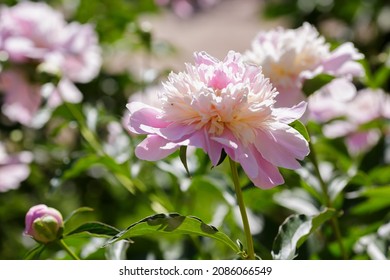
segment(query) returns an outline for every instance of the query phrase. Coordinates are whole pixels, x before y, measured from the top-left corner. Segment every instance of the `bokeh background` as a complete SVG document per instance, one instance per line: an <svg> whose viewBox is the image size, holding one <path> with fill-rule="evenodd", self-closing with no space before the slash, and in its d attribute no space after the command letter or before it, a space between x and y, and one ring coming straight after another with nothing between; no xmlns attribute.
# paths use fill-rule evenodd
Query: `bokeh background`
<svg viewBox="0 0 390 280"><path fill-rule="evenodd" d="M161 162L143 162L134 157L133 148L142 139L130 135L122 126L123 118L129 98L147 99L169 72L183 70L185 62L192 62L192 52L204 50L221 60L229 50L242 52L249 48L252 40L258 32L278 26L296 28L306 21L312 23L328 41L334 44L350 41L365 55L365 67L371 76L356 85L380 87L389 93L390 87L390 3L385 0L270 0L175 0L49 0L44 2L63 13L68 21L91 23L95 26L103 52L103 64L99 75L89 83L77 85L84 97L82 104L78 107L89 129L94 132L110 158L100 158L80 134L80 129L73 116L62 106L58 107L46 125L36 129L9 122L5 116L0 116L0 140L11 152L30 151L35 159L29 164L30 174L17 189L0 192L0 259L23 259L25 253L36 244L31 238L23 236L25 212L33 205L43 203L60 210L65 217L78 207L90 207L95 211L79 214L73 226L88 220L101 221L121 229L149 215L162 212L178 212L185 215L195 215L223 230L234 240L243 237L230 180L226 173L229 167L223 164L212 170L203 151L192 151L188 159L193 178L188 178L176 154ZM384 137L375 148L364 155L359 166L360 175L345 182L344 191L351 196L342 195L337 202L339 208L349 215L341 217L342 232L352 257L358 259L389 257L389 238L378 238L377 229L390 221L390 169L388 165L388 141ZM244 195L248 207L257 250L263 258L270 258L269 252L280 224L304 202L315 204L307 195L297 194L294 188L305 184L297 174L283 169L286 185L265 191L256 190L243 175L242 184L246 185ZM236 257L228 249L214 241L192 236L169 237L152 236L137 238L124 253L127 259L228 259ZM82 257L92 259L117 258L119 254L101 247L103 240L86 235L81 235L67 241ZM343 175L353 163L340 139L319 143L327 162L332 162L335 176ZM330 228L325 228L322 234L312 239L300 249L298 259L330 259L341 257L334 242L327 247L321 246L321 241L332 234ZM364 186L387 186L381 199L362 197L357 194ZM64 252L54 246L44 252L42 258L68 258ZM382 253L374 254L368 250L371 243ZM1 5L14 5L19 1L1 0Z"/></svg>

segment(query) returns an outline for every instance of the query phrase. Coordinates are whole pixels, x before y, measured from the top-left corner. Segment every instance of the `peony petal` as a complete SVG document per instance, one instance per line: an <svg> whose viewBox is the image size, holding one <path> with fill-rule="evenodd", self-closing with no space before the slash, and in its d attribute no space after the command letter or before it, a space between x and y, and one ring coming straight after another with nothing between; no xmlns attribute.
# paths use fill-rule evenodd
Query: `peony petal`
<svg viewBox="0 0 390 280"><path fill-rule="evenodd" d="M218 60L206 53L207 52L201 51L203 52L196 52L194 53L195 63L197 65L202 65L200 64L209 65L214 65L218 63Z"/></svg>
<svg viewBox="0 0 390 280"><path fill-rule="evenodd" d="M214 166L218 164L221 154L223 146L221 144L214 140L210 138L206 130L205 129L201 129L189 137L188 142L189 145L203 149L208 155L211 161Z"/></svg>
<svg viewBox="0 0 390 280"><path fill-rule="evenodd" d="M145 139L136 147L135 151L135 155L139 158L145 160L152 161L156 161L164 158L176 151L179 147L179 145L173 143L157 135L148 135L146 139Z"/></svg>
<svg viewBox="0 0 390 280"><path fill-rule="evenodd" d="M28 177L30 173L30 169L28 165L20 163L21 164L13 164L4 166L0 166L0 192L5 192L12 189L17 189L22 181L24 181Z"/></svg>
<svg viewBox="0 0 390 280"><path fill-rule="evenodd" d="M286 124L285 127L281 126L281 129L265 131L258 131L258 140L255 144L256 148L266 160L275 165L287 168L294 169L299 168L300 164L297 159L301 160L308 155L309 151L308 143L300 133Z"/></svg>
<svg viewBox="0 0 390 280"><path fill-rule="evenodd" d="M264 159L260 153L252 146L251 150L256 160L256 166L258 170L258 175L253 177L249 176L250 172L247 171L244 165L243 166L244 171L248 174L248 176L254 184L256 186L263 189L268 189L284 183L284 180L277 167L273 165Z"/></svg>
<svg viewBox="0 0 390 280"><path fill-rule="evenodd" d="M345 102L351 100L356 94L356 88L353 83L348 80L344 78L339 78L332 80L330 83L325 86L324 90L327 90L333 99Z"/></svg>
<svg viewBox="0 0 390 280"><path fill-rule="evenodd" d="M298 104L292 107L274 108L274 114L281 123L287 124L291 123L296 120L302 117L306 110L307 104L307 103L303 101Z"/></svg>
<svg viewBox="0 0 390 280"><path fill-rule="evenodd" d="M40 87L35 84L30 84L22 72L15 70L8 70L10 71L5 71L0 74L0 88L5 94L4 103L1 111L12 121L16 121L27 126L31 124L32 119L38 110L42 99L40 93Z"/></svg>
<svg viewBox="0 0 390 280"><path fill-rule="evenodd" d="M140 134L149 134L147 133L158 134L160 129L166 127L170 124L169 123L161 120L158 116L162 114L162 111L154 107L145 104L140 102L132 102L126 105L130 113L128 125L128 129L133 133Z"/></svg>
<svg viewBox="0 0 390 280"><path fill-rule="evenodd" d="M291 85L290 87L286 87L278 86L277 89L279 93L276 97L275 100L276 100L275 107L279 108L282 107L291 107L306 99L299 86L297 85Z"/></svg>
<svg viewBox="0 0 390 280"><path fill-rule="evenodd" d="M345 63L349 61L354 60L362 59L364 56L355 49L352 43L348 42L341 45L333 51L330 55L323 63L324 71L330 73L338 73L340 67Z"/></svg>
<svg viewBox="0 0 390 280"><path fill-rule="evenodd" d="M248 146L246 146L241 143L235 138L231 132L226 131L221 137L213 137L212 139L224 145L225 152L235 161L240 163L245 171L249 177L256 177L258 174L258 170L256 160L254 156Z"/></svg>
<svg viewBox="0 0 390 280"><path fill-rule="evenodd" d="M185 125L174 123L170 123L167 127L163 128L160 129L161 136L172 141L179 141L185 136L194 132L195 130L194 126L189 125Z"/></svg>
<svg viewBox="0 0 390 280"><path fill-rule="evenodd" d="M338 120L324 126L323 128L323 132L326 137L331 138L335 138L344 136L356 130L357 130L357 125L343 120Z"/></svg>

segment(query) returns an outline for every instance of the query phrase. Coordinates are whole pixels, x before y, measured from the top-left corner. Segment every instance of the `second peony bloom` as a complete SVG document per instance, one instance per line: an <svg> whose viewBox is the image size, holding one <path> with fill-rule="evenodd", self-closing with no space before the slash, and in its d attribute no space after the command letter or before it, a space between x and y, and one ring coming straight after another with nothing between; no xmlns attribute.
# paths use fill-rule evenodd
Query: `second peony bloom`
<svg viewBox="0 0 390 280"><path fill-rule="evenodd" d="M258 67L247 65L242 58L241 54L230 51L222 62L204 52L194 53L195 65L186 64L186 71L178 73L171 73L159 94L160 106L155 107L139 102L131 102L126 106L130 112L128 126L130 132L138 134L147 134L147 138L138 145L135 151L137 157L144 160L154 161L159 160L171 154L182 146L192 146L203 149L208 155L213 165L218 163L223 149L234 162L239 162L247 175L256 186L262 188L269 188L282 184L284 180L277 167L293 169L301 167L298 160L302 160L309 152L308 144L304 137L289 124L302 116L306 108L306 103L302 102L290 108L275 108L274 103L278 92L261 72Z"/></svg>

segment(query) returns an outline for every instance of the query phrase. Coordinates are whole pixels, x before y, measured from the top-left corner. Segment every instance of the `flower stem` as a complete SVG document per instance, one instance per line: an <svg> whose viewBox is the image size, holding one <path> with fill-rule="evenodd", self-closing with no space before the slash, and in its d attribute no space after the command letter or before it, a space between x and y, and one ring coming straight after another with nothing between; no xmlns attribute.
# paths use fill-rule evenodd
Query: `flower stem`
<svg viewBox="0 0 390 280"><path fill-rule="evenodd" d="M309 146L310 150L309 158L311 161L314 167L314 171L319 181L324 197L325 201L325 205L329 208L333 208L333 205L331 200L329 196L327 186L320 172L319 165L315 152L314 148L311 142L309 142ZM344 246L342 239L339 223L337 217L332 217L330 221L337 241L339 245L340 251L343 258L343 259L347 259L347 253Z"/></svg>
<svg viewBox="0 0 390 280"><path fill-rule="evenodd" d="M253 260L255 260L255 255L253 241L251 233L247 215L246 210L244 203L242 192L239 182L237 167L235 162L229 157L229 161L234 185L238 203L240 211L246 238L248 254L248 259Z"/></svg>
<svg viewBox="0 0 390 280"><path fill-rule="evenodd" d="M64 241L65 240L61 239L58 242L58 243L71 257L75 260L80 260L80 259L67 245Z"/></svg>

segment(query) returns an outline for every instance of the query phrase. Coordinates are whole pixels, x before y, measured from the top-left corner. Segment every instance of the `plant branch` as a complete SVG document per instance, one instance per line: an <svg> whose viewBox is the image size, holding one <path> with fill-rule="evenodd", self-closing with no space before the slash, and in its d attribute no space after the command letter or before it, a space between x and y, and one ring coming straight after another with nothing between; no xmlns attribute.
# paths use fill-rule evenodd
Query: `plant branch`
<svg viewBox="0 0 390 280"><path fill-rule="evenodd" d="M248 219L245 206L244 203L242 192L239 182L237 167L235 162L229 157L229 161L234 185L238 203L240 211L246 238L248 254L248 259L253 260L255 260L255 255L253 241L251 233Z"/></svg>

